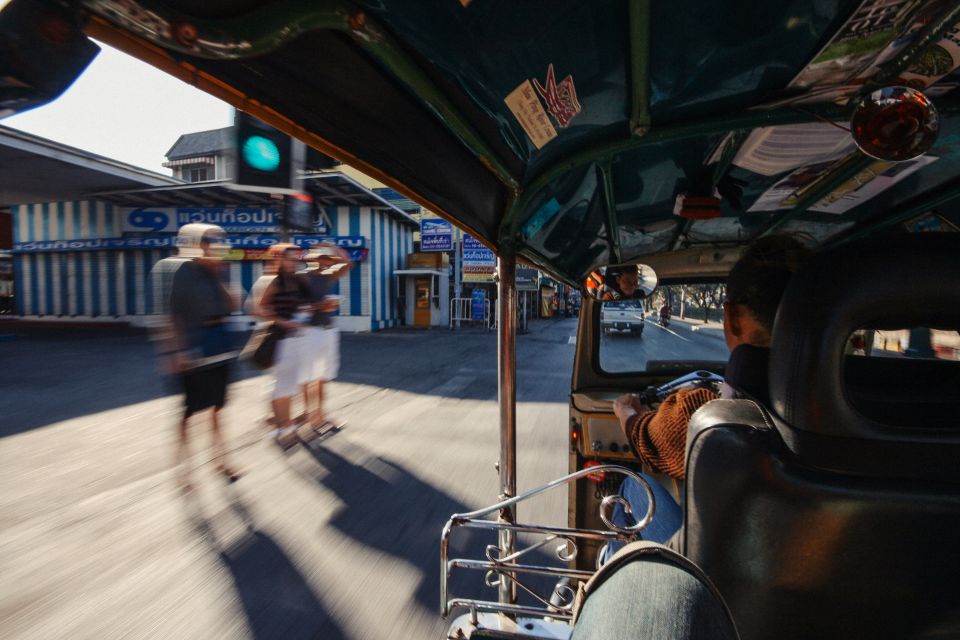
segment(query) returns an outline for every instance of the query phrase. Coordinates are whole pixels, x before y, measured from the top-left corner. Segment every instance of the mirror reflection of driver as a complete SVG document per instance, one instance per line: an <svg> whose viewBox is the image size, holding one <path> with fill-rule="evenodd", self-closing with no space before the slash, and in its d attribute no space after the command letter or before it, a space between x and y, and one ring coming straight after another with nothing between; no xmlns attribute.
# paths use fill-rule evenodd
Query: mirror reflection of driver
<svg viewBox="0 0 960 640"><path fill-rule="evenodd" d="M611 301L629 299L642 299L646 296L644 292L639 286L639 270L637 265L620 266L608 267L605 274L604 283L600 289L600 300L605 301Z"/></svg>
<svg viewBox="0 0 960 640"><path fill-rule="evenodd" d="M770 236L756 242L748 248L731 270L727 283L727 297L724 303L724 336L731 353L741 344L769 348L775 313L792 275L809 253L798 240L787 236ZM689 419L697 409L720 396L708 388L683 389L666 398L655 410L632 394L623 395L614 402L613 408L634 454L646 465L655 471L679 480L684 480L686 439ZM646 478L656 490L656 515L653 522L643 530L643 539L665 542L679 529L682 519L679 507L670 495L652 478ZM645 514L648 508L646 493L635 480L626 479L619 492L630 504L633 514ZM722 397L737 397L731 388L725 385ZM614 520L627 518L619 507L614 513ZM622 519L618 524L635 524Z"/></svg>

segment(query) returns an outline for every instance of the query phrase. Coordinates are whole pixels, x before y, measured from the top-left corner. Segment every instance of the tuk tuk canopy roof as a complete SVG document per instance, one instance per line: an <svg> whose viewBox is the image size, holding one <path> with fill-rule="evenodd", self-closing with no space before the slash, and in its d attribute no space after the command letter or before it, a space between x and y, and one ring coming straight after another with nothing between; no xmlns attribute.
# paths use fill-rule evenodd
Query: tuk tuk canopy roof
<svg viewBox="0 0 960 640"><path fill-rule="evenodd" d="M571 283L601 264L656 260L671 254L733 249L763 234L785 231L805 233L816 247L886 230L935 210L944 226L957 224L960 82L960 6L941 0L792 0L764 3L739 0L671 3L648 0L562 0L511 2L500 0L398 0L315 2L284 0L263 6L249 0L217 0L212 2L87 0L87 33L148 61L384 181L387 185L461 226L497 251L513 253ZM940 138L919 162L883 164L854 148L846 127L861 96L877 88L906 83L925 89L940 113ZM679 195L695 205L704 197L720 197L719 216L700 219L680 214Z"/></svg>

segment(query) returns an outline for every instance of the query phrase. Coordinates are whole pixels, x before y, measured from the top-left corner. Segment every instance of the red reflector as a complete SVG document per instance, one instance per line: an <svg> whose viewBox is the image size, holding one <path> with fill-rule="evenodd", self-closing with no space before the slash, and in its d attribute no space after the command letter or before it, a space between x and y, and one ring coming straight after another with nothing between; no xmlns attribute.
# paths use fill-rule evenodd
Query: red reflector
<svg viewBox="0 0 960 640"><path fill-rule="evenodd" d="M674 215L688 219L710 219L720 217L721 213L720 208L720 198L713 196L690 196L686 194L679 194L675 200Z"/></svg>
<svg viewBox="0 0 960 640"><path fill-rule="evenodd" d="M605 481L606 471L599 471L587 475L586 478L593 482L599 483ZM594 460L590 460L585 462L583 468L586 469L597 466L601 466L601 462Z"/></svg>

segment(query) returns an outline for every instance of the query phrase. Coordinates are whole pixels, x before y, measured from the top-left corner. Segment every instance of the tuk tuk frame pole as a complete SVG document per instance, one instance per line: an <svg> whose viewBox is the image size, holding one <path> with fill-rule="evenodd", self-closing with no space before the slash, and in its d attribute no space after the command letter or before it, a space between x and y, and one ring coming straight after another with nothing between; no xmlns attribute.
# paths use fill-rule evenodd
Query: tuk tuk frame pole
<svg viewBox="0 0 960 640"><path fill-rule="evenodd" d="M650 0L631 0L628 9L628 16L630 35L630 54L631 96L632 100L630 126L631 135L644 136L650 131L651 123L649 108L649 74L648 70L650 45L650 16L651 4Z"/></svg>
<svg viewBox="0 0 960 640"><path fill-rule="evenodd" d="M516 254L505 253L498 256L498 391L500 423L500 454L498 466L500 478L500 501L516 497L516 324L517 320L516 275ZM499 586L499 601L504 604L515 604L517 600L517 588L513 581L501 575ZM500 558L513 555L516 543L516 532L502 529L498 535ZM510 505L500 510L498 519L500 523L512 524L516 522L516 505Z"/></svg>

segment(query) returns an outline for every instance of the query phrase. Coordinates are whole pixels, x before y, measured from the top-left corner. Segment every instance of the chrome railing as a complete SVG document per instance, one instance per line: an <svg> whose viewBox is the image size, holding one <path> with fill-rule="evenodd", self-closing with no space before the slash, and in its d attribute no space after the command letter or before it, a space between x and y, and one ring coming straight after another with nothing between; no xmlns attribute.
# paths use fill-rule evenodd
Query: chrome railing
<svg viewBox="0 0 960 640"><path fill-rule="evenodd" d="M598 465L575 472L517 496L473 512L452 515L441 534L441 614L445 619L454 608L467 608L474 622L479 611L571 620L575 590L562 580L587 581L595 572L561 566L524 565L516 561L529 553L556 543L553 554L557 561L569 565L579 553L578 541L586 540L609 541L631 541L653 519L655 508L654 495L648 482L635 472L619 465ZM599 517L609 530L588 530L555 526L515 523L484 519L485 515L495 515L527 499L594 474L618 474L635 479L645 489L649 506L646 514L631 527L620 527L611 521L614 504L619 504L630 514L630 505L619 494L607 495L601 500ZM450 538L456 528L509 532L514 535L531 533L542 538L502 558L498 545L487 545L484 559L449 558ZM509 603L451 597L448 586L453 569L485 571L485 585L497 589L508 580L542 606L531 606ZM523 575L556 577L560 583L549 595L540 593L523 580Z"/></svg>

